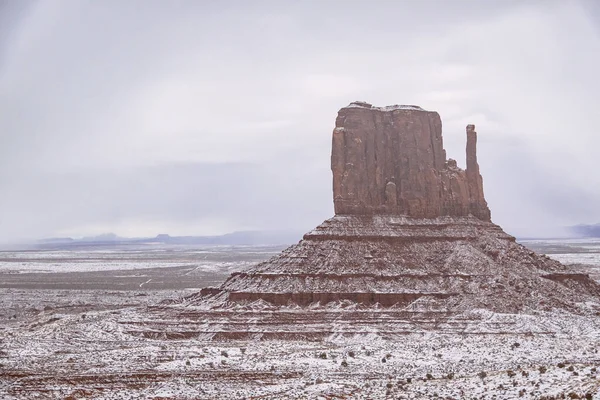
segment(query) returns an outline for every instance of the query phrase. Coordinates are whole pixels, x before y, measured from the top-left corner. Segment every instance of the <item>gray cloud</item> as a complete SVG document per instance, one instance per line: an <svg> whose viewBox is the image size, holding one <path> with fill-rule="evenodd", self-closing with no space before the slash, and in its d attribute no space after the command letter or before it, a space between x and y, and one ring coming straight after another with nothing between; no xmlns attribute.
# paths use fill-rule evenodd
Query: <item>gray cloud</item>
<svg viewBox="0 0 600 400"><path fill-rule="evenodd" d="M600 36L597 2L529 1L398 1L259 2L138 1L66 2L48 0L0 4L0 240L63 234L79 235L109 231L132 235L167 233L216 233L236 229L309 228L332 214L329 158L331 133L337 110L355 99L381 105L399 103L417 104L441 112L448 155L464 165L464 125L475 122L480 135L480 162L495 221L514 234L542 235L557 227L582 222L600 222L600 179L594 154L600 145L595 126L600 82L596 77L600 64Z"/></svg>

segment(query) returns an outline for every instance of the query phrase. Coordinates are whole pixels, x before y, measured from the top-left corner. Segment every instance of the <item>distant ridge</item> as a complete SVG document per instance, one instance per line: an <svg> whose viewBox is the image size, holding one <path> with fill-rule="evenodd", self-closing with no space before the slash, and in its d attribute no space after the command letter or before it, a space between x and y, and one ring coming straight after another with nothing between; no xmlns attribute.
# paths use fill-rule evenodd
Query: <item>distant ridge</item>
<svg viewBox="0 0 600 400"><path fill-rule="evenodd" d="M579 236L595 238L600 238L600 223L596 224L592 224L590 225L582 224L570 227L570 229L575 235Z"/></svg>
<svg viewBox="0 0 600 400"><path fill-rule="evenodd" d="M68 237L64 238L49 238L36 241L36 247L43 248L85 247L94 246L126 245L147 244L195 245L283 245L297 243L302 237L302 232L290 231L239 231L222 235L208 236L172 236L168 234L160 234L151 238L128 238L120 237L113 233L109 233L91 237L85 237L80 239L76 239Z"/></svg>

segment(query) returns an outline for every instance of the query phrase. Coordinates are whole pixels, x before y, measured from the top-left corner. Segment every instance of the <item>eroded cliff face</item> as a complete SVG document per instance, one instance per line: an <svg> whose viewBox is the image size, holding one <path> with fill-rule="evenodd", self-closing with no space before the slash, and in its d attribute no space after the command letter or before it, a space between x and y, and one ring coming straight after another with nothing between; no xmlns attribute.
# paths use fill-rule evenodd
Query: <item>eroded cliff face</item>
<svg viewBox="0 0 600 400"><path fill-rule="evenodd" d="M261 338L327 338L376 332L385 337L421 329L454 332L473 331L471 311L483 309L499 313L559 310L585 314L600 297L600 286L588 276L525 248L491 221L477 162L475 126L467 126L467 168L462 170L444 152L439 114L413 106L373 107L366 103L353 103L339 111L333 136L332 165L336 215L305 235L302 240L271 259L242 272L232 274L220 288L207 288L187 300L198 312L191 320L203 321L200 334L219 339ZM516 326L495 324L482 328L486 332L503 333L514 330ZM189 329L181 333L178 319L170 334L176 337L190 334Z"/></svg>
<svg viewBox="0 0 600 400"><path fill-rule="evenodd" d="M333 187L335 211L338 215L358 215L391 214L406 215L418 218L434 218L440 216L466 216L471 214L482 220L490 221L491 215L483 194L483 182L477 162L476 147L476 133L472 124L467 127L467 171L458 168L455 160L447 160L443 144L441 119L438 113L428 111L416 106L400 106L374 107L368 103L356 102L339 110L333 135L332 156Z"/></svg>

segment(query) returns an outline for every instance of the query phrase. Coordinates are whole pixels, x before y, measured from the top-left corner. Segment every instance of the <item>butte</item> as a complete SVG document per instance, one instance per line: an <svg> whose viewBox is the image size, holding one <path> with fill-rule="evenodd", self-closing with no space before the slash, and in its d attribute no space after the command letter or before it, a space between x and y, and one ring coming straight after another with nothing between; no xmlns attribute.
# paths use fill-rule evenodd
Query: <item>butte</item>
<svg viewBox="0 0 600 400"><path fill-rule="evenodd" d="M178 313L162 317L165 328L159 335L170 337L201 337L215 339L317 339L354 335L374 334L386 337L423 330L439 330L447 332L505 332L547 330L547 326L537 326L518 317L560 313L574 315L596 315L600 286L586 275L576 272L556 261L527 249L491 221L491 213L486 202L476 153L477 134L473 125L466 126L466 170L459 168L454 160L445 158L440 114L414 106L375 107L365 102L354 102L339 111L333 132L331 161L335 215L305 235L301 241L276 256L245 271L233 273L219 288L207 288L179 303L165 306Z"/></svg>

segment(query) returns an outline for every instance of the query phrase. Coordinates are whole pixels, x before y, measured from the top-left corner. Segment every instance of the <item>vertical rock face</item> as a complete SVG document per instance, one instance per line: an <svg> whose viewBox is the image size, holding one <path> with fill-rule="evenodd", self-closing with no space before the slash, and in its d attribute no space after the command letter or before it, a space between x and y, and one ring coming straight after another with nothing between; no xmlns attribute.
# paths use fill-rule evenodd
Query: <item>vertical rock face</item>
<svg viewBox="0 0 600 400"><path fill-rule="evenodd" d="M458 168L455 161L446 159L441 130L442 126L439 113L427 111L417 106L400 106L374 107L367 103L355 102L339 111L333 135L332 154L333 185L335 212L340 215L348 214L355 215L392 214L406 215L418 218L431 218L444 215L455 216L465 216L471 214L483 220L490 221L490 213L483 195L483 186L476 159L476 134L472 125L468 135L467 157L469 166L466 172Z"/></svg>
<svg viewBox="0 0 600 400"><path fill-rule="evenodd" d="M466 129L467 133L466 160L466 173L469 191L469 198L470 202L469 206L471 214L483 220L490 220L491 218L490 211L485 200L483 190L483 179L479 171L479 166L477 160L477 155L476 151L477 145L477 135L474 125L468 125Z"/></svg>

